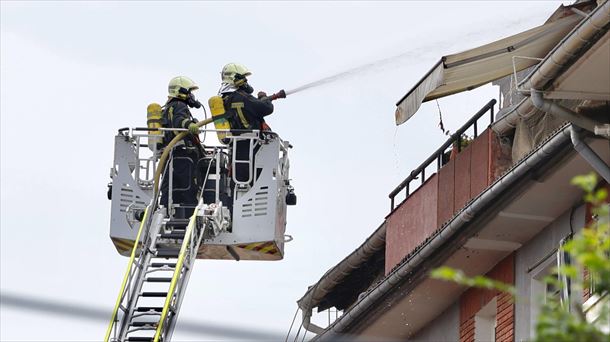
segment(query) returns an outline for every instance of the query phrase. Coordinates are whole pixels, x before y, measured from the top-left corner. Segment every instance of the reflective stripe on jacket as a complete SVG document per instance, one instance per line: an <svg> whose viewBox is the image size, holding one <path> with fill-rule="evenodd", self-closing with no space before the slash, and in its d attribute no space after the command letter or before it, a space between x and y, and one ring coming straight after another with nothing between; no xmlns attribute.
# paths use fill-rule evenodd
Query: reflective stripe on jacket
<svg viewBox="0 0 610 342"><path fill-rule="evenodd" d="M174 98L167 102L163 110L163 128L179 128L188 129L188 126L195 121L185 101ZM179 132L164 132L163 146L166 146L174 137ZM192 145L191 139L187 136L183 141L188 145Z"/></svg>
<svg viewBox="0 0 610 342"><path fill-rule="evenodd" d="M264 122L264 117L273 113L274 107L270 99L263 100L258 99L251 95L239 90L237 91L223 94L224 105L228 115L227 117L233 129L248 129L261 130Z"/></svg>

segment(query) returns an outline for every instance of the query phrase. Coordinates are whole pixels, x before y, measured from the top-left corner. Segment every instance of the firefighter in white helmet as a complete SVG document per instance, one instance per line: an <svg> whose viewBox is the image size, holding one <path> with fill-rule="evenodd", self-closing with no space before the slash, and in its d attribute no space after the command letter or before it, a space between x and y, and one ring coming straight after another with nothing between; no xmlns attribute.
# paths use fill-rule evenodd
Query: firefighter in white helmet
<svg viewBox="0 0 610 342"><path fill-rule="evenodd" d="M167 128L177 128L188 129L189 135L177 144L172 152L173 163L172 178L172 203L179 204L182 208L176 210L175 216L179 218L189 218L197 204L197 194L198 190L195 167L201 157L200 152L201 147L198 135L199 129L196 124L197 120L192 115L189 108L200 108L201 104L192 93L199 88L189 77L179 76L171 79L168 86L168 99L163 108L162 127ZM169 179L167 171L163 178L161 186L161 205L168 206L169 192ZM179 132L165 131L162 147L166 146Z"/></svg>

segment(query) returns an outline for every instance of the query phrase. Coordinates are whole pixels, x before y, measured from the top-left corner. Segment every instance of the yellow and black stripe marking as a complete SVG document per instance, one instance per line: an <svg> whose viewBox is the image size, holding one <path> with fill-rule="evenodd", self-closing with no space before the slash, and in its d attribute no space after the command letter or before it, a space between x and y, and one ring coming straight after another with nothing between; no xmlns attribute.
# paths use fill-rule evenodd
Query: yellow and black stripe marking
<svg viewBox="0 0 610 342"><path fill-rule="evenodd" d="M111 238L118 252L123 255L128 255L129 251L130 253L133 248L134 242L133 240L122 239L120 238ZM140 242L138 247L142 247Z"/></svg>
<svg viewBox="0 0 610 342"><path fill-rule="evenodd" d="M257 243L256 243L236 245L236 247L258 252L264 254L275 255L279 254L279 250L276 245L275 242L259 242Z"/></svg>

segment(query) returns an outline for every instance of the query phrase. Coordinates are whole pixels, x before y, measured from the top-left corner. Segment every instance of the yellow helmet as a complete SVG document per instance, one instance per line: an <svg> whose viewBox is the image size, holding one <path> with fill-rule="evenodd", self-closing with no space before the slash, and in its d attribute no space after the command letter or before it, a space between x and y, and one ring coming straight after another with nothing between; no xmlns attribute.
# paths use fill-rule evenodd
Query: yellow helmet
<svg viewBox="0 0 610 342"><path fill-rule="evenodd" d="M171 79L168 86L168 92L170 98L177 98L185 100L188 98L188 94L192 91L200 88L190 78L183 76L179 76Z"/></svg>
<svg viewBox="0 0 610 342"><path fill-rule="evenodd" d="M250 76L252 73L248 69L248 68L241 64L235 63L229 63L224 66L221 72L221 78L223 82L233 85L235 85L235 76L238 75L245 77Z"/></svg>

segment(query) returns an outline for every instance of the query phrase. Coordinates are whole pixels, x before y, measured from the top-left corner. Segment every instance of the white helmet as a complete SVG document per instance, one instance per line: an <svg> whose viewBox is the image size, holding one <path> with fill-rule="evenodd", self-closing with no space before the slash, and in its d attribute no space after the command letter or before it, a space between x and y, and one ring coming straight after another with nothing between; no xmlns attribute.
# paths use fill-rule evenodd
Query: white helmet
<svg viewBox="0 0 610 342"><path fill-rule="evenodd" d="M168 92L170 98L177 98L185 100L190 92L199 88L190 78L183 76L179 76L171 79L168 86Z"/></svg>
<svg viewBox="0 0 610 342"><path fill-rule="evenodd" d="M238 79L244 79L252 74L244 65L236 63L229 63L222 68L221 74L221 78L224 83L227 83L232 85L236 85L235 82L236 81L235 76L239 74Z"/></svg>

